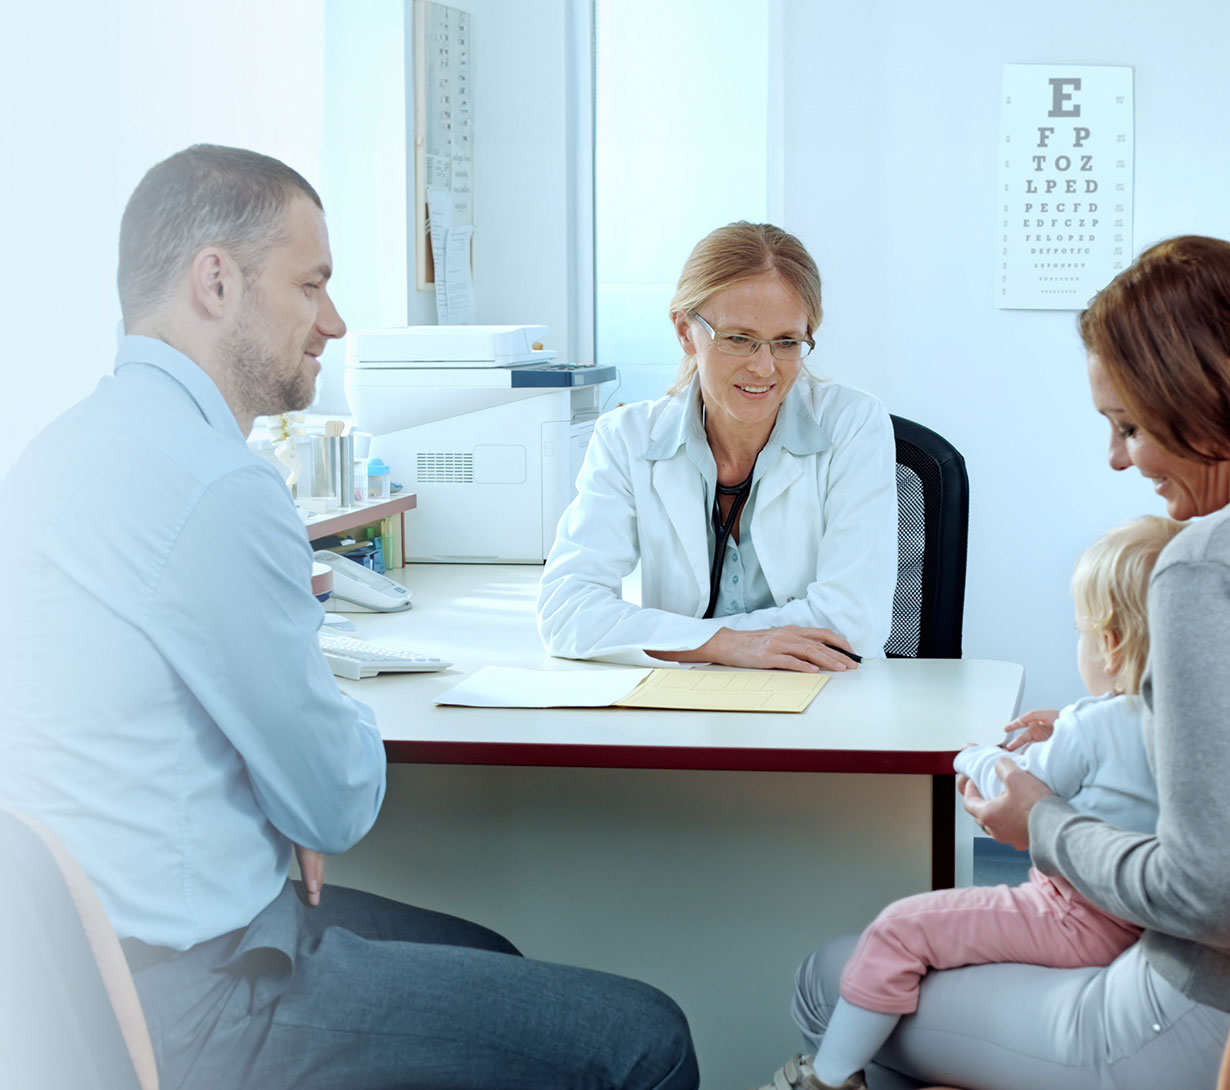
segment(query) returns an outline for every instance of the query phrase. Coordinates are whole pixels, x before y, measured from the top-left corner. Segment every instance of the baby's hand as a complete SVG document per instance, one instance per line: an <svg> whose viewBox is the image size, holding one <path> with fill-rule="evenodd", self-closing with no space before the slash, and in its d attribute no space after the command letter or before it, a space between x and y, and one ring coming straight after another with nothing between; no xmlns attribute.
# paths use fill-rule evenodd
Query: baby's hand
<svg viewBox="0 0 1230 1090"><path fill-rule="evenodd" d="M1003 748L1010 752L1021 749L1031 743L1045 740L1051 737L1055 721L1059 713L1058 709L1036 709L1024 713L1003 727L1006 733L1020 732L1003 744Z"/></svg>

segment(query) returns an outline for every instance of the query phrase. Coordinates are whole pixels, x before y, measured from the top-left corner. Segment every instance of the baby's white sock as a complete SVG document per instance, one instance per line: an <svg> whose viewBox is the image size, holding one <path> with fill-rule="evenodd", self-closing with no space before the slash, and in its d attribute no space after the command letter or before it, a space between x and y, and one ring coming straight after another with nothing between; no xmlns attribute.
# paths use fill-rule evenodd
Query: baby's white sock
<svg viewBox="0 0 1230 1090"><path fill-rule="evenodd" d="M863 1069L879 1050L897 1025L900 1015L869 1010L840 999L834 1009L812 1064L818 1079L832 1086L839 1086L854 1073Z"/></svg>

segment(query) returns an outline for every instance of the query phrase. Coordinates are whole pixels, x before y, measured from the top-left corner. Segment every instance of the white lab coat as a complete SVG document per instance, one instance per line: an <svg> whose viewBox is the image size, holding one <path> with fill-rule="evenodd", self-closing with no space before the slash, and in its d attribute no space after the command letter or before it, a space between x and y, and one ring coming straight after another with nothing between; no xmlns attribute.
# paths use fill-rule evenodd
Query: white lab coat
<svg viewBox="0 0 1230 1090"><path fill-rule="evenodd" d="M697 384L677 397L627 405L599 418L577 481L578 494L564 513L540 583L538 627L549 654L653 666L644 650L690 650L701 646L721 627L746 630L788 625L826 627L845 636L861 656L881 656L890 630L898 551L895 443L890 418L876 397L832 382L809 382L804 376L790 391L818 430L817 451L799 457L784 448L759 481L749 532L775 604L744 614L702 620L710 594L708 520L702 475L682 445L665 458L648 456L679 432L683 412L699 412ZM641 565L641 606L621 599L622 579Z"/></svg>

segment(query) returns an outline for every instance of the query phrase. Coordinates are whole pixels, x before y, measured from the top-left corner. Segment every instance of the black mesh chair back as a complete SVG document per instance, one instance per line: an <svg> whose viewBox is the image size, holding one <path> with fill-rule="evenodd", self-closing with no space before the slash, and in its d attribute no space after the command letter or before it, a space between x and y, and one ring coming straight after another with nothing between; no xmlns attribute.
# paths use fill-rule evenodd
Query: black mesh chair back
<svg viewBox="0 0 1230 1090"><path fill-rule="evenodd" d="M921 424L893 415L897 463L899 567L890 634L884 652L890 657L961 658L968 522L968 478L963 457L947 440Z"/></svg>

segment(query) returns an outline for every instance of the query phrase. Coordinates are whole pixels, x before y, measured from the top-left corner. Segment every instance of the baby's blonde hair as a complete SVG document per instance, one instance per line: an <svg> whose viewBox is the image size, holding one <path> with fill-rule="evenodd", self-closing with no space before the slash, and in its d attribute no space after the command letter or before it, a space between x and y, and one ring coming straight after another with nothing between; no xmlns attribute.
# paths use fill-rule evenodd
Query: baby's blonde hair
<svg viewBox="0 0 1230 1090"><path fill-rule="evenodd" d="M1160 516L1141 516L1110 530L1085 550L1077 561L1071 583L1071 592L1077 612L1100 639L1107 658L1113 656L1117 667L1113 672L1117 691L1138 694L1149 650L1147 591L1150 576L1162 550L1186 525Z"/></svg>

